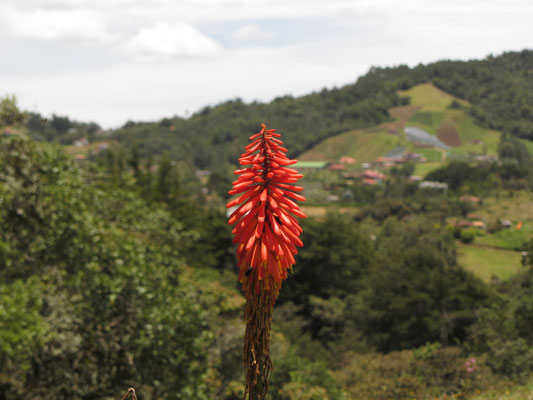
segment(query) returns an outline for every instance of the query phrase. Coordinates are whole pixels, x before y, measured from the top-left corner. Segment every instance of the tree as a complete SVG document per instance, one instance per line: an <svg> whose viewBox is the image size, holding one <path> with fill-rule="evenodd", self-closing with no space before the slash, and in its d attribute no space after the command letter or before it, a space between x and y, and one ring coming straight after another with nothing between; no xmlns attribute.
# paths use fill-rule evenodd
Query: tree
<svg viewBox="0 0 533 400"><path fill-rule="evenodd" d="M11 96L6 96L0 100L0 127L5 126L9 126L18 124L23 122L25 118L25 114L18 109L17 102L17 98L13 95Z"/></svg>

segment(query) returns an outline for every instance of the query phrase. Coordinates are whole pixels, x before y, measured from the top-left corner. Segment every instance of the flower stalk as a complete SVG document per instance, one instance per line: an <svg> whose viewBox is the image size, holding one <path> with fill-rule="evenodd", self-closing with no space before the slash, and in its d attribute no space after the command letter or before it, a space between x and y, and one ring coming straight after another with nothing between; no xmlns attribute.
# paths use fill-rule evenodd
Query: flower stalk
<svg viewBox="0 0 533 400"><path fill-rule="evenodd" d="M298 162L288 158L280 134L273 129L269 129L263 124L259 133L250 137L251 143L245 147L245 151L238 160L242 168L233 172L240 177L233 182L233 188L228 194L238 196L227 204L228 208L237 207L230 216L228 223L234 225L232 232L234 236L233 243L238 245L237 250L239 277L246 299L245 315L246 327L244 345L244 361L246 372L245 392L244 398L249 400L264 399L268 390L268 377L273 366L270 356L270 334L272 322L272 310L281 288L282 281L286 279L289 271L295 263L294 257L297 253L297 247L304 245L298 236L303 232L296 217L306 218L295 201L305 201L304 197L297 192L303 191L302 187L294 185L303 176L289 166Z"/></svg>

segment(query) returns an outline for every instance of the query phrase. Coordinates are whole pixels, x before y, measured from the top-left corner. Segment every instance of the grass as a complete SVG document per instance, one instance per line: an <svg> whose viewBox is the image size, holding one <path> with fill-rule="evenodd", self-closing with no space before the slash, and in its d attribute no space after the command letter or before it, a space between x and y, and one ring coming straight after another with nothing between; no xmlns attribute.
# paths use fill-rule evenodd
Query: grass
<svg viewBox="0 0 533 400"><path fill-rule="evenodd" d="M433 162L418 163L415 165L415 169L413 175L424 177L430 172L431 172L439 168L444 165L442 162L435 161Z"/></svg>
<svg viewBox="0 0 533 400"><path fill-rule="evenodd" d="M506 280L512 277L522 269L520 253L512 251L480 247L473 245L458 244L458 260L460 264L484 281L489 283L493 276L502 280Z"/></svg>
<svg viewBox="0 0 533 400"><path fill-rule="evenodd" d="M448 108L448 107L454 99L464 106L468 106L467 102L455 98L449 94L439 89L430 83L423 83L415 86L405 91L401 91L398 93L402 96L409 96L411 99L411 105L420 106L420 112L429 112L442 111Z"/></svg>
<svg viewBox="0 0 533 400"><path fill-rule="evenodd" d="M451 154L460 157L472 155L497 155L501 133L497 131L484 128L478 125L466 110L469 106L468 102L458 99L439 89L431 83L424 83L405 91L399 91L400 95L410 97L411 103L406 106L391 108L389 112L393 120L375 127L349 131L326 139L302 155L300 159L304 161L324 161L337 162L339 158L345 155L356 158L358 162L371 162L398 147L405 147L410 151L421 153L435 149L422 149L414 147L413 143L407 141L403 129L406 125L419 127L434 135L438 132L455 132L460 140L460 144L452 149ZM438 164L428 163L417 168L416 175L423 175L433 169ZM533 141L522 140L529 151L533 154ZM462 105L462 109L450 109L449 105L454 101ZM442 161L432 156L427 158L429 162ZM389 134L394 130L397 134Z"/></svg>
<svg viewBox="0 0 533 400"><path fill-rule="evenodd" d="M399 135L394 135L390 134L383 128L378 127L366 129L350 131L327 139L300 156L301 161L308 161L321 160L325 161L338 162L339 158L343 156L350 156L354 158L359 162L371 162L377 157L382 156L388 152L400 146L404 143Z"/></svg>
<svg viewBox="0 0 533 400"><path fill-rule="evenodd" d="M508 219L515 224L522 220L525 226L526 221L530 221L533 222L533 193L526 191L495 191L495 196L484 198L483 201L482 208L478 211L475 212L479 214L488 222L495 221L500 218Z"/></svg>
<svg viewBox="0 0 533 400"><path fill-rule="evenodd" d="M513 227L499 230L493 234L476 238L476 243L484 245L499 247L514 250L523 250L530 239L533 238L533 225L530 223L525 223L520 230L517 230Z"/></svg>
<svg viewBox="0 0 533 400"><path fill-rule="evenodd" d="M454 100L468 108L468 103L458 99L446 93L429 83L418 85L406 91L399 93L411 97L411 105L419 107L417 112L413 112L406 124L415 126L424 129L429 133L435 135L441 127L448 126L456 130L461 140L461 145L454 148L455 152L466 154L470 153L496 155L500 138L500 133L496 131L484 128L476 124L472 117L463 110L453 109L448 108L449 104ZM533 152L533 143L527 144Z"/></svg>

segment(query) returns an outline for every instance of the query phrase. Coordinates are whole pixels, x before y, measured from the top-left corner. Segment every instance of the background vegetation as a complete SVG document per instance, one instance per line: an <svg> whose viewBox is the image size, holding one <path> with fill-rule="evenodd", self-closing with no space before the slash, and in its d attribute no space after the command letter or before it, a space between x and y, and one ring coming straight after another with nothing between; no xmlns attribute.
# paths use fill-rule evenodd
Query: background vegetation
<svg viewBox="0 0 533 400"><path fill-rule="evenodd" d="M527 138L532 138L531 89L532 53L527 51L467 62L444 61L425 66L373 69L354 84L297 98L284 97L267 104L245 104L237 99L202 111L188 119L170 118L152 124L130 122L116 132L104 132L96 125L20 112L13 97L0 101L0 399L117 399L132 385L142 399L238 399L242 397L242 297L236 281L231 235L223 209L232 177L231 168L248 136L264 119L285 131L291 154L339 146L332 142L382 143L392 137L388 130L409 123L437 131L438 119L454 116L461 138L481 140L499 161L488 163L465 157L435 161L424 179L448 183L448 191L424 190L408 179L417 167L409 163L387 171L388 177L382 185L366 186L327 170L307 172L304 183L310 217L302 222L304 246L277 302L272 340L274 365L269 397L276 400L352 399L521 398L530 393L533 368L533 229L531 155ZM480 218L488 222L485 231L462 227L451 222ZM85 138L89 147L63 146ZM328 203L322 199L336 194L340 201ZM73 148L85 157L70 157ZM422 107L410 113L405 107Z"/></svg>

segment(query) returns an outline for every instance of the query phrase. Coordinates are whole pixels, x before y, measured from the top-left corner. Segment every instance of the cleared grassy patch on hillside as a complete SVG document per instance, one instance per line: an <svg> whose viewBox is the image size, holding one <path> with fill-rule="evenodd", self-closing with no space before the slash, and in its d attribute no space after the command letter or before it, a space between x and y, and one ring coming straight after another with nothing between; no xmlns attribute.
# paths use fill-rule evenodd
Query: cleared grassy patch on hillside
<svg viewBox="0 0 533 400"><path fill-rule="evenodd" d="M443 163L439 161L434 161L432 162L418 163L415 165L415 169L413 174L418 176L425 177L428 173L433 171L437 169L443 165Z"/></svg>
<svg viewBox="0 0 533 400"><path fill-rule="evenodd" d="M408 141L403 130L406 126L413 126L423 129L429 133L437 136L446 143L454 147L449 155L462 157L472 154L480 154L496 155L500 138L499 132L478 126L466 110L469 106L468 102L456 98L442 91L430 83L424 83L407 90L398 93L403 96L410 96L411 104L390 109L389 113L394 120L375 127L350 131L328 138L301 155L301 160L320 160L336 162L344 155L354 157L360 162L370 162L398 147L405 147L408 151L422 153L429 162L442 162L446 161L435 148L421 148L414 143ZM436 164L418 167L417 174L424 174L435 168ZM526 142L527 147L533 152L533 142ZM452 102L457 108L449 108Z"/></svg>
<svg viewBox="0 0 533 400"><path fill-rule="evenodd" d="M470 153L496 155L500 137L499 132L481 127L475 123L472 117L466 113L464 109L452 109L448 107L454 102L462 108L468 107L468 103L446 93L429 83L425 83L414 87L406 91L400 92L400 94L411 98L411 104L419 108L408 120L407 124L421 128L434 135L453 135L452 142L454 146L453 153L464 154Z"/></svg>
<svg viewBox="0 0 533 400"><path fill-rule="evenodd" d="M533 221L533 193L526 191L503 191L499 192L495 192L498 196L484 198L482 206L480 210L475 212L483 216L487 222L501 218L510 220L514 224L515 224L522 220L524 224L528 221Z"/></svg>
<svg viewBox="0 0 533 400"><path fill-rule="evenodd" d="M416 106L420 106L420 112L430 112L441 111L448 108L448 107L454 99L462 106L467 106L468 104L466 101L458 99L434 86L434 85L430 83L418 84L412 88L405 91L400 91L398 95L405 96L409 96L411 100L409 104Z"/></svg>
<svg viewBox="0 0 533 400"><path fill-rule="evenodd" d="M512 251L488 248L471 245L458 244L458 262L468 270L472 272L481 279L486 282L490 282L491 278L494 276L502 280L506 280L512 277L522 269L520 253Z"/></svg>
<svg viewBox="0 0 533 400"><path fill-rule="evenodd" d="M300 160L304 161L321 160L325 161L338 162L339 158L343 156L350 156L355 158L359 162L367 162L374 161L376 157L381 156L405 143L401 136L388 133L384 128L371 128L362 130L353 130L327 139L300 156Z"/></svg>

